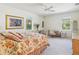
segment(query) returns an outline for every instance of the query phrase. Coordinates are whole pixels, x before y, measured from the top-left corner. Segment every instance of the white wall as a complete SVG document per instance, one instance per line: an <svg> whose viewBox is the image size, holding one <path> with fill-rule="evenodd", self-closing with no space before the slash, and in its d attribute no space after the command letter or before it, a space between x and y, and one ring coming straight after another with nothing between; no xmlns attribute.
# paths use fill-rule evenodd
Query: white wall
<svg viewBox="0 0 79 59"><path fill-rule="evenodd" d="M74 20L75 20L79 21L79 11L77 11L73 12L61 13L48 16L45 17L45 29L49 29L54 30L63 31L62 26L62 20L66 18L70 18L72 24L73 19ZM71 29L68 31L72 30L72 26Z"/></svg>
<svg viewBox="0 0 79 59"><path fill-rule="evenodd" d="M36 14L26 11L21 10L7 6L1 4L0 7L0 30L5 31L5 24L6 26L5 21L6 20L5 15L10 15L17 16L24 17L24 29L17 29L13 30L15 29L12 30L12 29L8 31L17 31L21 32L22 31L26 31L26 20L30 15L32 18L32 23L34 24L39 23L40 25L42 18L43 17L41 17ZM31 29L34 30L34 27Z"/></svg>
<svg viewBox="0 0 79 59"><path fill-rule="evenodd" d="M79 34L79 15L79 11L73 11L75 12L70 12L62 13L51 15L45 17L45 29L50 30L55 30L60 31L66 33L66 36L71 38L72 37L73 37ZM71 29L69 30L63 30L62 27L62 20L67 18L70 18L71 24ZM73 24L73 20L74 20L78 21L78 27L77 25L78 29L78 33L73 33L73 28L72 30L73 26L72 27Z"/></svg>

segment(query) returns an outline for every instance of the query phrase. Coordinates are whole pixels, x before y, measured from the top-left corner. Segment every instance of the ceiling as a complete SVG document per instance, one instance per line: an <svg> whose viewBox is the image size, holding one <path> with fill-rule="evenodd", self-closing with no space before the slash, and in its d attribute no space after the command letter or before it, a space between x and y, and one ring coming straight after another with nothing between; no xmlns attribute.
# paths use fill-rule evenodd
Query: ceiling
<svg viewBox="0 0 79 59"><path fill-rule="evenodd" d="M72 11L79 10L79 3L74 4L76 3L6 3L3 5L5 5L16 8L27 11L38 14L39 15L49 15L59 13Z"/></svg>

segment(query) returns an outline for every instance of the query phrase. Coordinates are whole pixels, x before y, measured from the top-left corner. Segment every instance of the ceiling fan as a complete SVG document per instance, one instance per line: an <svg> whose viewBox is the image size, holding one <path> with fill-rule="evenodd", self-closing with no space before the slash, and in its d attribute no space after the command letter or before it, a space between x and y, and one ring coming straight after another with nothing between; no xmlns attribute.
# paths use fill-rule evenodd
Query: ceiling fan
<svg viewBox="0 0 79 59"><path fill-rule="evenodd" d="M48 6L50 7L46 7L44 10L46 11L49 10L53 8L53 6Z"/></svg>
<svg viewBox="0 0 79 59"><path fill-rule="evenodd" d="M56 10L53 10L53 6L48 4L49 3L38 3L38 5L42 6L44 11L54 12Z"/></svg>
<svg viewBox="0 0 79 59"><path fill-rule="evenodd" d="M53 7L52 5L47 6L49 5L45 5L44 8L45 6L44 11L47 11L54 12Z"/></svg>

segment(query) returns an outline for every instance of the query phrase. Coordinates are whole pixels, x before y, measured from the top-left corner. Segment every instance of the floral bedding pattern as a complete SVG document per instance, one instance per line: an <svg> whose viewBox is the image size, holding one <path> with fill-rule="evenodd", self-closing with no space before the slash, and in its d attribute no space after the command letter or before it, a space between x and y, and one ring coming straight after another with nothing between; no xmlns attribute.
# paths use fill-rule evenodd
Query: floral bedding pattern
<svg viewBox="0 0 79 59"><path fill-rule="evenodd" d="M38 48L41 48L42 46L44 47L44 45L47 45L48 44L47 36L44 35L43 34L31 33L30 35L26 35L24 38L23 35L21 35L20 33L18 34L18 33L9 33L9 32L8 33L0 33L0 55L25 55L25 54L29 54L30 51L32 51L32 52ZM20 36L21 38L19 38ZM18 36L18 39L17 39ZM28 33L27 33L28 34ZM14 35L15 34L15 35ZM8 36L7 35L8 35ZM12 35L12 36L11 36ZM15 36L16 36L16 37ZM13 38L12 38L13 37ZM15 38L14 37L15 37Z"/></svg>

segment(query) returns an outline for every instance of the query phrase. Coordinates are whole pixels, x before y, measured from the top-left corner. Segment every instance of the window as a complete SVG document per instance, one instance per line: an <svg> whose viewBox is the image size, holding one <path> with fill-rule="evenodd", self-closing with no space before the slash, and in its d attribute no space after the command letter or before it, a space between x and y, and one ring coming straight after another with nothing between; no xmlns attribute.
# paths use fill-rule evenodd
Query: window
<svg viewBox="0 0 79 59"><path fill-rule="evenodd" d="M70 28L70 19L64 19L62 25L62 29L67 30L71 29Z"/></svg>

